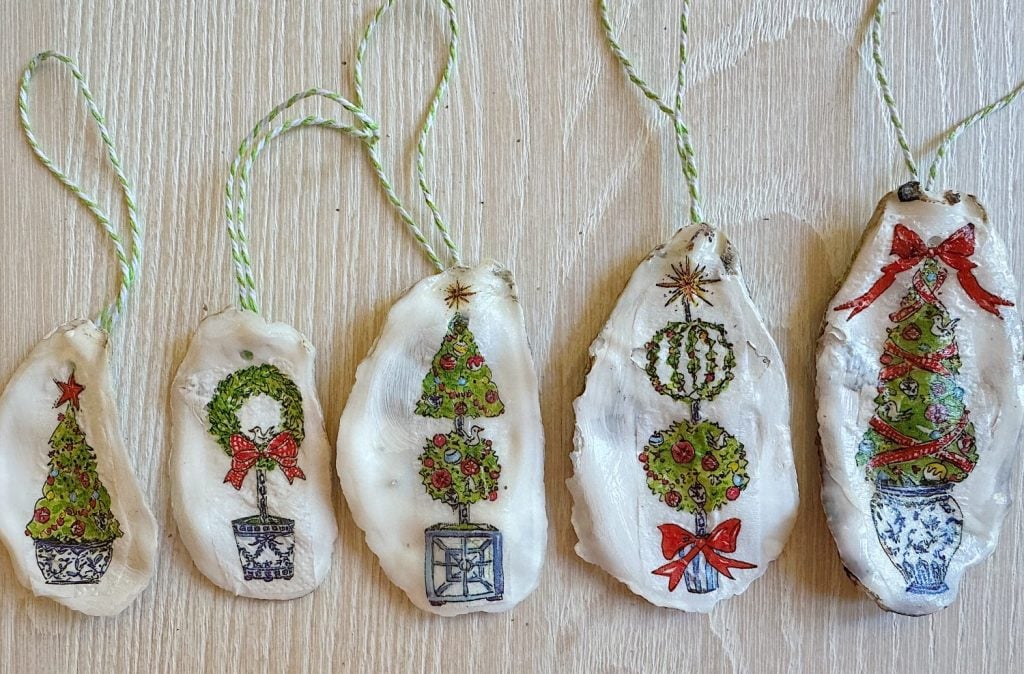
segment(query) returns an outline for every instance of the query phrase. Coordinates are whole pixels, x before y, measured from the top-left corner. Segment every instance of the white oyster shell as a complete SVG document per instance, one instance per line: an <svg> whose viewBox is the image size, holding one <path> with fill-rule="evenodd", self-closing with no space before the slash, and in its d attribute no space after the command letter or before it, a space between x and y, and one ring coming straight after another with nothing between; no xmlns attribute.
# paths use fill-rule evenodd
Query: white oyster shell
<svg viewBox="0 0 1024 674"><path fill-rule="evenodd" d="M147 586L153 573L157 544L157 526L132 469L130 458L118 429L116 402L108 371L107 334L86 319L65 324L43 339L15 372L0 400L0 525L0 536L9 550L18 579L36 595L45 596L75 610L92 615L114 615L125 609ZM111 501L111 512L119 524L123 535L113 540L112 548L89 550L64 546L49 553L49 561L38 561L35 541L26 534L26 526L33 518L36 501L43 496L48 475L49 441L58 424L58 416L72 403L66 402L57 409L54 403L62 394L54 383L68 381L73 372L76 383L83 385L75 418L95 456L96 472ZM44 578L44 565L51 576Z"/></svg>
<svg viewBox="0 0 1024 674"><path fill-rule="evenodd" d="M893 192L882 198L847 277L828 310L820 340L817 367L818 416L823 460L822 496L829 524L847 570L885 610L918 616L936 611L954 602L964 571L992 553L1011 500L1007 485L1017 453L1022 414L1021 325L1016 308L1000 306L1001 319L981 308L967 295L954 270L943 264L948 276L936 295L953 317L961 364L957 380L974 429L978 460L973 472L950 489L962 515L962 529L956 523L955 507L945 497L904 502L880 519L905 533L895 537L876 532L871 502L876 490L864 467L857 465L855 457L870 420L876 415L881 356L893 313L909 289L919 264L898 274L890 287L856 317L834 308L864 294L881 275L880 268L899 259L892 250L895 227L901 224L919 236L925 246L934 247L971 222L977 244L969 260L978 265L973 273L982 287L1012 302L1018 297L1003 244L988 225L985 211L972 196L929 196L904 203ZM898 570L895 559L913 569L923 563L927 576L916 586ZM904 544L912 538L921 550L913 554ZM888 538L893 560L880 542ZM942 558L948 562L942 589ZM938 539L952 541L959 537L959 545L938 543Z"/></svg>
<svg viewBox="0 0 1024 674"><path fill-rule="evenodd" d="M357 370L357 379L339 424L337 467L343 490L354 518L387 575L421 609L448 616L477 611L502 612L518 604L537 586L548 535L543 480L543 439L537 382L525 331L523 315L509 271L489 261L474 268L457 267L420 281L393 305L377 343ZM459 522L452 506L430 497L421 474L421 456L434 436L455 437L455 420L440 414L433 418L416 413L427 375L432 372L447 334L452 334L456 313L464 317L470 337L461 332L450 365L451 376L474 378L487 372L504 406L500 415L468 414L463 429L473 438L461 442L489 441L501 467L493 500L487 497L470 505L468 519L486 531L461 537L458 532L439 532L429 548L425 541L433 525ZM457 470L480 449L476 444L464 457L457 451L439 458L436 467ZM444 581L445 548L448 547L449 578L470 578L468 583ZM476 351L483 358L474 374L465 369ZM460 570L459 562L480 562ZM426 556L433 551L435 564Z"/></svg>
<svg viewBox="0 0 1024 674"><path fill-rule="evenodd" d="M326 435L314 377L314 347L290 325L268 322L253 312L229 309L203 319L172 384L173 448L170 462L173 510L181 537L199 570L219 587L239 595L263 599L290 599L309 594L323 582L330 569L337 528L332 505L331 448ZM232 522L258 515L258 466L248 468L237 491L226 479L234 463L211 432L210 404L220 382L233 373L244 373L270 366L296 386L302 401L295 409L295 427L303 430L293 461L305 477L294 475L290 484L280 463L266 471L267 512L277 525L237 536ZM268 452L278 435L288 431L287 415L278 399L257 391L240 403L237 413L239 433ZM248 559L249 580L243 568L243 551ZM290 537L284 519L295 523ZM287 577L290 560L292 576Z"/></svg>
<svg viewBox="0 0 1024 674"><path fill-rule="evenodd" d="M592 362L584 393L575 401L576 425L573 478L567 481L574 497L573 521L579 540L575 550L584 559L599 566L653 604L689 611L708 612L719 601L743 592L781 552L796 517L798 494L791 444L788 393L782 359L746 291L734 250L722 233L706 225L681 228L668 243L656 249L635 271L601 333L590 348ZM647 373L647 342L670 322L686 321L683 296L672 297L673 288L658 287L681 272L701 273L709 282L705 285L707 302L694 298L691 317L722 325L735 351L734 378L719 396L700 403L699 417L718 424L744 445L749 481L739 498L708 514L706 532L735 517L742 522L735 551L723 556L757 565L753 569L732 569L733 580L720 576L717 590L691 593L682 582L671 592L667 578L651 572L669 562L662 551L661 524L674 524L696 534L695 516L669 506L648 488L644 467L638 459L653 434L691 417L691 405L657 393Z"/></svg>

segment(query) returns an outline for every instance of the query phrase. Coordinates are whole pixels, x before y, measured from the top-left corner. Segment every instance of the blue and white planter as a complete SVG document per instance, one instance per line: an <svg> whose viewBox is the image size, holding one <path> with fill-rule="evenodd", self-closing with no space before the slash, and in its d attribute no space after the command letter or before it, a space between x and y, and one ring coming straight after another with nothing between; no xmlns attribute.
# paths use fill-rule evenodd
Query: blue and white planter
<svg viewBox="0 0 1024 674"><path fill-rule="evenodd" d="M245 581L258 580L269 582L277 580L290 580L294 575L294 553L295 547L294 520L271 516L264 518L255 516L233 520L232 525Z"/></svg>
<svg viewBox="0 0 1024 674"><path fill-rule="evenodd" d="M497 528L484 524L438 524L425 530L425 586L427 598L431 605L438 606L451 602L464 602L481 600L501 601L504 592L502 546L502 534Z"/></svg>
<svg viewBox="0 0 1024 674"><path fill-rule="evenodd" d="M962 511L952 494L952 484L900 487L876 482L876 491L871 500L871 513L879 541L892 562L899 570L908 584L906 591L913 594L929 595L942 594L950 590L945 580L949 565L960 545L963 525Z"/></svg>
<svg viewBox="0 0 1024 674"><path fill-rule="evenodd" d="M106 572L111 562L113 554L113 541L86 543L66 543L54 540L35 540L34 545L37 564L45 582L52 585L98 584Z"/></svg>

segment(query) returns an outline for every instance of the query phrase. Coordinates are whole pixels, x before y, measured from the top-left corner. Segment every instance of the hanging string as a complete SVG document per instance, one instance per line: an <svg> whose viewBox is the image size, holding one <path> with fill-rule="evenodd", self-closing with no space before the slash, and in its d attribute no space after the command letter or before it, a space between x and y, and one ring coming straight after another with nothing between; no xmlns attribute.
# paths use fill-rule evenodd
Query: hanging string
<svg viewBox="0 0 1024 674"><path fill-rule="evenodd" d="M690 199L690 220L695 224L704 223L704 216L694 149L691 140L691 132L682 115L682 97L686 83L685 73L688 57L689 20L690 0L683 0L683 7L680 15L678 65L674 100L671 106L640 76L632 62L617 40L616 35L618 31L611 18L607 0L598 0L600 19L601 24L613 53L624 69L629 80L641 90L645 97L654 102L660 110L671 118L675 135L677 152L679 156Z"/></svg>
<svg viewBox="0 0 1024 674"><path fill-rule="evenodd" d="M124 310L129 293L138 275L142 250L142 229L133 188L124 171L122 163L117 153L103 114L99 109L85 77L73 59L63 54L52 51L46 51L38 54L30 60L23 73L19 89L18 103L21 125L29 146L42 163L95 217L113 244L119 267L119 289L113 301L101 311L96 323L104 330L109 332ZM51 58L67 66L76 82L90 115L96 124L118 183L127 214L131 243L127 255L121 236L95 198L88 193L43 151L32 127L29 99L30 84L37 68L45 61Z"/></svg>
<svg viewBox="0 0 1024 674"><path fill-rule="evenodd" d="M363 141L388 199L433 264L441 271L445 268L420 227L395 191L380 161L376 146L380 139L379 124L363 109L361 62L357 60L356 76L358 95L355 104L336 92L321 88L312 88L296 94L277 106L254 126L250 134L243 139L229 168L225 189L227 225L240 307L259 313L259 305L245 225L249 175L255 160L272 140L292 130L307 127L330 128L350 135ZM449 59L430 104L428 118L420 132L419 142L418 169L424 197L435 219L435 223L458 264L458 251L451 239L431 193L423 167L426 142L453 68L455 49L453 45L449 51ZM305 99L319 97L334 102L353 115L359 125L346 124L336 119L313 115L275 123L283 113ZM395 0L389 0L373 15L360 43L360 54L364 53L374 28ZM446 7L452 12L450 1L442 0ZM449 17L454 27L454 13Z"/></svg>
<svg viewBox="0 0 1024 674"><path fill-rule="evenodd" d="M455 265L461 264L461 255L458 247L451 238L449 227L441 215L426 175L426 145L438 111L448 88L457 61L459 31L456 15L451 0L440 0L447 11L450 35L446 62L432 96L418 138L416 156L416 167L419 186L434 223ZM365 106L363 87L363 70L367 51L372 35L385 14L393 5L395 0L386 0L370 20L358 45L354 68L355 101L361 107ZM369 158L381 185L389 199L401 214L405 210L384 167L378 144L367 144ZM409 219L403 218L419 243L435 266L442 272L445 268L419 228Z"/></svg>
<svg viewBox="0 0 1024 674"><path fill-rule="evenodd" d="M245 224L249 177L254 162L270 141L294 129L309 127L331 128L353 136L369 143L374 143L379 136L377 123L358 107L336 92L320 88L311 88L293 95L284 102L274 107L269 114L259 121L242 141L234 158L230 164L225 189L227 226L238 292L239 303L242 308L258 313L259 307L255 282L252 270ZM338 104L353 115L361 125L357 127L334 119L313 115L287 120L274 126L275 121L287 110L301 101L315 97L320 97Z"/></svg>
<svg viewBox="0 0 1024 674"><path fill-rule="evenodd" d="M920 182L921 178L920 172L908 142L903 122L891 88L882 52L882 25L887 5L887 0L879 0L873 16L871 32L872 54L877 82L906 165L914 180ZM925 191L932 191L939 174L940 167L950 150L952 145L967 128L1011 104L1024 90L1024 80L1012 90L1001 98L985 106L966 118L947 133L940 143L934 159L929 167L924 187Z"/></svg>

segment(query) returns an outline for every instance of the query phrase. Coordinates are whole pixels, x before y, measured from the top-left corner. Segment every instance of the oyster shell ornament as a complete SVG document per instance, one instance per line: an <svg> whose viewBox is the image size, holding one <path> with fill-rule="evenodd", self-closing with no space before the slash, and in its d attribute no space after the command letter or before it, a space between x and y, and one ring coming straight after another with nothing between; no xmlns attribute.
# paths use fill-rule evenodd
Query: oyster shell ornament
<svg viewBox="0 0 1024 674"><path fill-rule="evenodd" d="M331 499L331 452L315 387L313 346L287 323L270 323L248 310L228 309L203 320L174 379L172 391L173 449L171 464L172 502L181 537L199 570L217 585L235 594L264 599L290 599L306 595L320 585L329 572L337 530Z"/></svg>
<svg viewBox="0 0 1024 674"><path fill-rule="evenodd" d="M1024 382L1020 318L1013 304L1018 291L1004 248L976 197L934 188L942 160L965 129L1010 104L1024 89L1024 84L963 120L943 138L926 174L920 171L909 145L882 54L882 24L887 2L878 0L873 17L871 33L876 80L912 181L882 198L863 237L860 249L824 320L817 361L818 417L822 458L822 498L828 521L847 572L887 611L923 616L953 603L965 570L993 553L1010 501L1009 485L1024 411Z"/></svg>
<svg viewBox="0 0 1024 674"><path fill-rule="evenodd" d="M721 600L743 592L780 553L794 523L798 499L790 436L788 395L782 359L747 293L733 248L722 233L704 224L682 228L638 267L590 351L592 362L584 393L576 400L576 448L572 455L575 476L568 482L574 498L573 521L579 540L575 550L582 558L601 567L651 603L689 611L708 611Z"/></svg>
<svg viewBox="0 0 1024 674"><path fill-rule="evenodd" d="M356 381L339 424L337 469L353 517L387 575L421 609L448 616L477 611L508 611L537 587L546 547L547 525L543 486L543 442L538 387L516 290L508 270L492 261L473 267L456 267L422 280L396 302L373 349L357 370Z"/></svg>
<svg viewBox="0 0 1024 674"><path fill-rule="evenodd" d="M684 2L680 20L679 67L674 105L670 106L640 78L617 40L606 1L599 1L600 18L612 51L631 81L673 121L677 148L690 198L690 225L677 231L670 241L654 250L635 271L606 324L590 348L591 364L583 394L575 401L576 425L573 477L567 482L574 498L573 521L579 540L575 550L583 559L596 564L655 605L705 613L722 600L743 592L781 552L795 521L798 497L790 436L788 391L782 359L746 290L735 251L723 234L704 222L693 147L682 113L682 94L688 51L689 2Z"/></svg>
<svg viewBox="0 0 1024 674"><path fill-rule="evenodd" d="M374 348L357 369L356 381L339 423L337 469L349 508L386 574L421 609L444 616L509 610L529 595L538 585L547 542L547 523L543 481L544 446L537 382L515 285L509 270L492 260L471 268L462 264L459 251L436 204L425 173L425 143L458 55L455 8L445 0L450 30L447 61L429 105L429 113L419 135L416 166L422 195L453 264L447 268L395 193L381 163L378 143L365 145L382 187L426 256L440 272L417 283L394 304ZM360 47L356 61L357 82L366 50ZM376 20L367 27L366 40L372 33Z"/></svg>
<svg viewBox="0 0 1024 674"><path fill-rule="evenodd" d="M111 137L82 73L68 56L44 51L29 62L22 79L20 94L21 122L31 149L95 216L110 236L122 271L119 293L94 324L91 320L76 320L58 327L35 346L14 374L0 397L0 537L9 551L17 579L32 592L86 614L104 616L119 614L147 587L153 573L157 548L157 524L145 501L118 426L118 411L108 366L108 332L118 320L140 266L142 232L132 189L112 144ZM45 155L32 132L28 94L31 79L42 62L52 58L71 69L92 116L98 124L124 199L131 236L130 252L126 252L115 229L97 203Z"/></svg>
<svg viewBox="0 0 1024 674"><path fill-rule="evenodd" d="M147 586L154 570L158 528L131 468L130 458L118 428L116 401L108 369L108 334L89 320L69 322L43 339L31 352L13 376L0 399L0 510L0 533L10 553L19 581L39 596L45 596L78 611L92 615L115 615L125 609Z"/></svg>
<svg viewBox="0 0 1024 674"><path fill-rule="evenodd" d="M332 459L314 379L314 346L288 324L269 322L260 316L244 225L248 170L262 149L283 132L309 125L338 127L337 122L312 116L271 126L276 116L305 97L341 97L315 89L291 98L259 122L241 145L229 171L227 216L240 309L227 309L203 319L175 376L171 391L173 432L170 465L173 510L181 538L198 569L216 585L236 595L269 600L290 600L313 592L329 574L337 530L332 500Z"/></svg>
<svg viewBox="0 0 1024 674"><path fill-rule="evenodd" d="M927 194L910 184L882 199L849 273L829 309L819 346L817 378L818 411L823 461L823 504L846 569L886 610L917 616L941 609L954 601L965 570L993 553L1010 501L1009 487L1024 409L1021 321L1011 299L1018 294L1002 242L988 224L985 212L973 196Z"/></svg>

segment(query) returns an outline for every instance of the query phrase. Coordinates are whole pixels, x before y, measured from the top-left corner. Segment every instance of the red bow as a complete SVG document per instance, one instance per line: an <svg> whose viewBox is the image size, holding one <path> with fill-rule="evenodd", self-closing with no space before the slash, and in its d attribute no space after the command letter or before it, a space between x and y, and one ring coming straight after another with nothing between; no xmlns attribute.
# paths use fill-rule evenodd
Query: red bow
<svg viewBox="0 0 1024 674"><path fill-rule="evenodd" d="M708 535L699 536L679 526L672 524L663 524L658 527L662 534L662 551L665 558L672 561L651 572L656 575L669 577L668 589L673 592L683 575L685 569L696 556L702 553L709 565L728 578L733 579L729 569L746 569L757 568L754 564L727 558L718 553L732 553L736 550L741 521L735 517L721 523ZM688 547L691 549L680 558L674 559Z"/></svg>
<svg viewBox="0 0 1024 674"><path fill-rule="evenodd" d="M293 435L288 432L282 432L275 436L264 448L260 448L248 438L240 434L231 435L229 442L232 454L232 465L224 480L232 484L236 490L240 489L249 470L254 467L259 459L268 458L277 462L290 485L295 478L305 479L304 473L297 465L298 446Z"/></svg>
<svg viewBox="0 0 1024 674"><path fill-rule="evenodd" d="M937 258L957 272L957 279L968 296L981 308L1002 318L999 313L999 306L1014 306L1014 304L984 289L971 271L978 266L969 259L975 249L975 226L967 223L936 247L927 247L918 234L901 224L896 224L894 230L894 235L890 255L897 255L899 259L881 268L882 275L865 294L849 302L836 306L835 311L852 309L847 321L868 307L890 287L898 274L913 268L926 258Z"/></svg>

